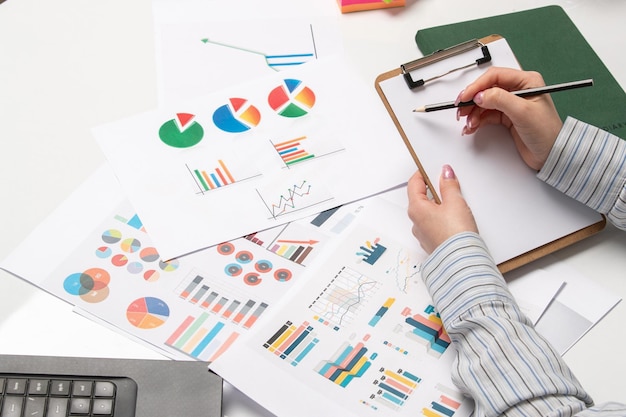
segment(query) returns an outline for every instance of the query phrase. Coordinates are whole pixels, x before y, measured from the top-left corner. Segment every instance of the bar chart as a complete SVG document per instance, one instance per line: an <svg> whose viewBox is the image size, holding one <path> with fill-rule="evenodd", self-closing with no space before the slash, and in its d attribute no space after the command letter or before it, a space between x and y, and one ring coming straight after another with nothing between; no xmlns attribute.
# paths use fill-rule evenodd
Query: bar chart
<svg viewBox="0 0 626 417"><path fill-rule="evenodd" d="M436 400L432 401L430 407L422 409L422 414L426 417L452 417L461 405L461 394L454 390L441 384L437 384L436 388L439 392L439 396Z"/></svg>
<svg viewBox="0 0 626 417"><path fill-rule="evenodd" d="M370 357L366 356L368 350L362 341L353 345L346 341L329 360L325 360L319 363L315 370L319 374L336 384L344 388L348 386L353 379L362 377L371 365L371 360L377 356L374 352Z"/></svg>
<svg viewBox="0 0 626 417"><path fill-rule="evenodd" d="M378 404L394 410L397 410L404 405L411 395L419 386L421 378L408 371L402 369L394 370L388 369L383 367L378 370L379 374L377 379L373 383L377 389L374 393L370 395L370 399Z"/></svg>
<svg viewBox="0 0 626 417"><path fill-rule="evenodd" d="M297 366L309 353L319 341L312 325L306 321L302 322L299 326L290 321L286 321L264 344L264 348L287 362L293 366Z"/></svg>
<svg viewBox="0 0 626 417"><path fill-rule="evenodd" d="M405 321L412 329L406 333L407 337L425 346L429 354L438 358L446 351L451 341L443 326L441 319L434 309L433 305L428 305L424 311L425 315L419 314L411 314L405 309L406 316Z"/></svg>
<svg viewBox="0 0 626 417"><path fill-rule="evenodd" d="M198 316L189 315L182 322L166 340L164 344L195 359L205 361L213 361L233 343L239 336L238 332L229 330L225 322L213 320L208 313L204 312Z"/></svg>
<svg viewBox="0 0 626 417"><path fill-rule="evenodd" d="M227 294L225 290L218 288L202 275L196 274L192 274L187 277L176 287L175 291L179 297L224 320L243 327L245 329L251 328L268 307L267 303L249 299L234 296Z"/></svg>
<svg viewBox="0 0 626 417"><path fill-rule="evenodd" d="M312 239L308 240L299 240L277 239L273 243L269 248L270 251L297 264L304 265L308 256L309 256L314 249L314 245L320 242Z"/></svg>
<svg viewBox="0 0 626 417"><path fill-rule="evenodd" d="M302 145L302 141L306 140L306 136L302 136L297 138L288 140L273 144L276 151L287 167L314 158L315 155L306 151Z"/></svg>
<svg viewBox="0 0 626 417"><path fill-rule="evenodd" d="M368 323L371 327L375 327L383 316L386 314L394 303L396 298L390 297L383 304L375 314L370 320Z"/></svg>

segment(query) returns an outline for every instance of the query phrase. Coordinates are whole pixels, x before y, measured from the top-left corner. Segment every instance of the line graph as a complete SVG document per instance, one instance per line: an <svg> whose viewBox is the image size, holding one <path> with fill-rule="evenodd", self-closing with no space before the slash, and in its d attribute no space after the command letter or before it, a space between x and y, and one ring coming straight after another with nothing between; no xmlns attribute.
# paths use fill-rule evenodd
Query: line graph
<svg viewBox="0 0 626 417"><path fill-rule="evenodd" d="M342 326L346 326L353 322L354 318L358 315L359 311L369 298L376 293L381 286L379 282L372 279L348 267L343 266L331 281L323 289L313 302L309 305L309 309L314 312L318 321L327 325L335 325L337 329Z"/></svg>
<svg viewBox="0 0 626 417"><path fill-rule="evenodd" d="M332 200L333 197L328 195L322 187L316 186L306 180L288 182L292 185L284 185L276 184L263 190L257 189L257 193L263 202L269 213L271 219L276 219L281 216L305 209ZM269 196L273 197L264 197L264 195Z"/></svg>
<svg viewBox="0 0 626 417"><path fill-rule="evenodd" d="M309 195L312 187L305 179L300 185L296 184L287 190L287 195L281 195L279 200L277 203L273 203L271 207L271 212L273 217L277 217L284 213L289 209L293 209L296 207L295 200Z"/></svg>
<svg viewBox="0 0 626 417"><path fill-rule="evenodd" d="M401 249L396 252L393 264L385 272L389 277L393 279L396 284L396 288L403 293L407 294L412 286L419 285L421 269L421 264L415 254L407 251L405 249Z"/></svg>
<svg viewBox="0 0 626 417"><path fill-rule="evenodd" d="M227 42L221 41L208 37L200 38L201 42L205 44L212 44L234 49L262 57L269 68L278 71L308 62L317 58L317 51L314 32L313 25L309 23L308 28L310 39L301 43L296 51L291 47L287 47L285 43L268 42L264 48L265 50L261 50L254 47L250 47L244 46L241 42L233 41ZM276 34L277 39L284 39L284 33L280 33L280 35ZM254 43L255 39L249 39L247 43ZM293 31L293 28L285 28L282 30Z"/></svg>

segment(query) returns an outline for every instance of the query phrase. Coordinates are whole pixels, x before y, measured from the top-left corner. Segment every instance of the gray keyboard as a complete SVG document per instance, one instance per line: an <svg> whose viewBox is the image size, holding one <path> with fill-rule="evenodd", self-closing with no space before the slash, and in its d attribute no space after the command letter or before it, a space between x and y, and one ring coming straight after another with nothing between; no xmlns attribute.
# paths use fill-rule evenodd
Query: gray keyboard
<svg viewBox="0 0 626 417"><path fill-rule="evenodd" d="M135 406L137 395L137 384L131 378L82 376L76 377L65 375L35 374L6 374L0 373L0 417L65 417L69 416L98 417L135 417Z"/></svg>

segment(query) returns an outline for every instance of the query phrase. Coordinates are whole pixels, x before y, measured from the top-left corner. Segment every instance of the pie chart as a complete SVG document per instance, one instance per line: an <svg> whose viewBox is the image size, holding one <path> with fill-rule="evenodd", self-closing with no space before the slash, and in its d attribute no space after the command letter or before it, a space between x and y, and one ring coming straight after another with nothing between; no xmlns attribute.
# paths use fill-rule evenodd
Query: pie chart
<svg viewBox="0 0 626 417"><path fill-rule="evenodd" d="M302 81L294 79L285 79L283 84L273 89L268 96L268 102L271 108L277 112L281 116L292 118L300 117L306 115L315 104L315 94L310 88L304 85Z"/></svg>
<svg viewBox="0 0 626 417"><path fill-rule="evenodd" d="M187 113L177 113L175 118L164 123L159 130L159 136L162 142L170 146L177 148L186 148L191 147L200 142L204 135L204 131L201 125L195 121L195 115Z"/></svg>
<svg viewBox="0 0 626 417"><path fill-rule="evenodd" d="M228 103L218 108L213 114L213 121L218 128L224 131L232 133L237 133L244 132L258 125L260 121L261 117L259 110L254 106L248 103L247 99L239 98L230 98Z"/></svg>
<svg viewBox="0 0 626 417"><path fill-rule="evenodd" d="M134 326L141 329L151 329L159 327L168 319L170 312L168 305L165 302L158 298L152 297L143 297L132 302L128 307L126 312L126 316L129 322Z"/></svg>
<svg viewBox="0 0 626 417"><path fill-rule="evenodd" d="M122 236L121 232L115 229L111 229L104 231L102 235L102 240L106 243L112 244L116 243L120 240L121 240Z"/></svg>

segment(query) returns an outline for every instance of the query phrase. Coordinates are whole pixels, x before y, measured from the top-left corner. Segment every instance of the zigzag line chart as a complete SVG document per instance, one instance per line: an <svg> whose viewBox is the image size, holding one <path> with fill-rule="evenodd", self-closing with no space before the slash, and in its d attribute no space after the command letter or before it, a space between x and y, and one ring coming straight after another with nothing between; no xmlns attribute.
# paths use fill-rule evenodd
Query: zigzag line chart
<svg viewBox="0 0 626 417"><path fill-rule="evenodd" d="M381 286L379 282L372 279L348 267L343 266L331 281L313 301L309 307L316 315L317 320L324 323L331 323L338 327L348 325L354 320L361 308L372 295L374 295Z"/></svg>

